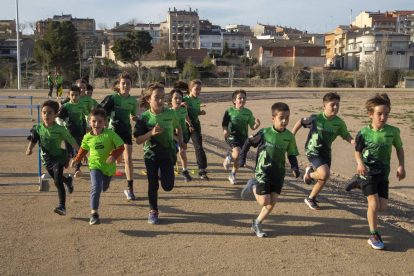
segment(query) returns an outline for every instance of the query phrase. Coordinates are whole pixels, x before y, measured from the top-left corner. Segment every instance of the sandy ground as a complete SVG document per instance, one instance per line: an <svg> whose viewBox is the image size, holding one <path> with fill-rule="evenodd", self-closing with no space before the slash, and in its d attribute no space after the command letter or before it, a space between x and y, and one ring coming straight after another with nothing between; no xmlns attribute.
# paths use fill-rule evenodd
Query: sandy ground
<svg viewBox="0 0 414 276"><path fill-rule="evenodd" d="M413 170L412 121L413 92L389 90L392 103L392 113L388 123L400 128L405 150L407 178L399 183L395 178L396 158L393 154L389 210L382 214L379 229L388 247L388 251L374 251L367 245L368 229L365 217L366 205L360 191L344 192L343 188L347 180L356 170L352 146L338 138L333 145L333 177L319 198L321 211L312 211L302 202L311 188L288 174L285 187L273 212L264 223L264 229L270 237L263 239L257 238L250 229L251 223L261 209L255 201L240 201L240 192L247 180L253 176L251 158L248 163L249 167L238 172L238 185L230 185L227 179L229 172L223 169L222 160L228 149L224 144L220 120L230 104L231 89L203 89L202 98L207 115L201 118L209 166L210 182L198 180L185 184L180 175L176 176L176 188L170 192L159 191L160 225L147 224L148 206L142 147L134 146L134 171L136 202L127 202L122 192L126 185L125 177L114 177L110 189L101 196L100 214L102 225L88 226L90 180L88 176L76 181L74 194L67 196L67 217L61 217L52 212L58 201L56 190L51 181L48 191L39 192L36 186L0 186L0 275L88 275L92 274L111 275L156 275L179 274L184 275L239 274L335 275L350 274L361 275L412 275L414 271L413 199L414 193L410 175ZM326 91L297 89L273 91L266 89L249 90L247 106L262 123L262 127L270 126L270 106L277 101L287 102L291 108L290 130L298 119L321 110L321 98ZM0 184L35 182L37 178L37 155L26 157L27 139L0 137ZM369 122L362 104L375 91L371 90L355 92L343 89L340 114L353 136ZM29 128L35 123L30 121L30 110L0 109L0 128ZM34 95L36 104L43 101L46 90L0 90L0 95ZM300 152L299 159L302 171L307 163L304 154L304 145L308 131L301 129L296 137ZM27 99L0 99L0 104L29 104ZM190 144L188 153L190 168L195 168L194 152ZM94 96L98 101L110 91L98 90ZM116 170L123 172L123 163ZM64 173L74 173L71 168ZM138 89L131 93L138 95Z"/></svg>

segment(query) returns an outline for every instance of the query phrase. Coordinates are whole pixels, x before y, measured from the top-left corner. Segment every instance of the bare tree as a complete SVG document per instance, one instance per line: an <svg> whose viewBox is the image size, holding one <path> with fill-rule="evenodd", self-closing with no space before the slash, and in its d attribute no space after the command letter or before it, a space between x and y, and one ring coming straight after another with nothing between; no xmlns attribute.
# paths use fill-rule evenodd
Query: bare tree
<svg viewBox="0 0 414 276"><path fill-rule="evenodd" d="M130 18L129 21L128 19L126 23L129 24L131 24L135 26L136 24L142 22L136 18Z"/></svg>
<svg viewBox="0 0 414 276"><path fill-rule="evenodd" d="M34 51L33 53L34 47L34 42L30 39L25 39L27 40L23 42L21 49L21 54L26 65L25 71L26 75L26 87L28 90L28 68L29 62L33 59L34 55Z"/></svg>
<svg viewBox="0 0 414 276"><path fill-rule="evenodd" d="M376 50L370 55L366 57L362 63L361 70L364 74L365 78L366 87L374 87L378 88L382 86L384 81L384 73L386 69L389 64L389 60L387 55L390 43L389 44L389 39L388 35L384 35L381 43L377 43Z"/></svg>
<svg viewBox="0 0 414 276"><path fill-rule="evenodd" d="M101 23L103 22L99 23L98 24L98 28L101 30L107 30L108 28L108 27L106 23Z"/></svg>
<svg viewBox="0 0 414 276"><path fill-rule="evenodd" d="M28 27L26 23L19 23L19 32L23 33L24 30Z"/></svg>

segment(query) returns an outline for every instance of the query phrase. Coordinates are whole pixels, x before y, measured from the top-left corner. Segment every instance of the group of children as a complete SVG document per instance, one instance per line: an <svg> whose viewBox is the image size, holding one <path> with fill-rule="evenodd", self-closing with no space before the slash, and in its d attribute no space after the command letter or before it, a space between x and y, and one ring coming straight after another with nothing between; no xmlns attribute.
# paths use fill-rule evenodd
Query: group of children
<svg viewBox="0 0 414 276"><path fill-rule="evenodd" d="M138 101L129 94L132 84L132 78L125 72L119 75L114 94L108 96L99 104L91 98L93 91L82 79L69 89L68 97L61 105L48 99L42 106L42 117L44 122L33 127L27 154L30 155L36 142L40 141L42 162L55 182L59 196L59 206L55 208L55 212L62 215L66 214L64 184L69 195L73 190L73 177L63 177L63 168L68 166L68 156L74 158L71 165L75 168L75 177L81 176L80 165L90 151L89 166L92 184L90 200L91 210L90 225L99 223L98 209L100 193L107 190L116 167L115 162L120 163L124 153L127 188L124 192L128 200L134 200L133 183L132 142L133 136L138 145L143 144L150 209L147 223L154 224L159 223L157 202L159 183L166 192L174 188L174 168L179 154L183 168L182 172L185 182L193 181L187 167L186 149L189 138L193 141L200 179L207 179L207 159L202 144L201 125L198 117L207 113L201 109L199 96L202 85L201 80L193 80L188 84L181 81L175 83L167 98L171 108L165 106L165 91L163 83L153 83L143 90ZM297 157L299 153L294 136L301 127L309 128L309 133L305 146L305 153L310 163L304 173L303 180L308 185L316 182L305 202L312 210L319 210L316 198L323 188L330 175L332 142L339 136L355 147L355 157L358 165L357 174L346 189L361 188L368 201L367 215L371 233L368 243L375 249L384 249L385 245L377 231L378 212L385 210L387 206L391 151L393 145L397 150L399 164L397 175L399 181L405 177L403 148L398 128L386 124L391 107L390 100L386 94L377 95L366 102L366 107L372 123L360 131L355 139L349 134L345 122L337 116L341 97L336 93L327 93L323 99L323 112L298 120L291 133L287 128L291 111L286 103L277 102L271 108L273 125L262 129L248 138L248 128L255 130L260 127L260 123L246 107L246 91L237 89L232 96L233 106L226 110L222 122L224 137L231 150L222 163L225 170L233 163L229 179L232 184L237 184L236 175L239 168L245 166L247 153L251 146L257 148L255 177L249 180L241 193L242 199L248 199L252 193L262 208L258 217L254 220L251 228L259 238L268 236L262 229L262 223L274 207L283 187L285 175L285 156L287 155L293 174L297 179L300 175ZM136 113L138 105L147 110L138 117ZM65 140L67 152L60 148L61 140ZM58 116L63 122L63 127L54 123ZM136 121L136 126L132 129L130 120Z"/></svg>

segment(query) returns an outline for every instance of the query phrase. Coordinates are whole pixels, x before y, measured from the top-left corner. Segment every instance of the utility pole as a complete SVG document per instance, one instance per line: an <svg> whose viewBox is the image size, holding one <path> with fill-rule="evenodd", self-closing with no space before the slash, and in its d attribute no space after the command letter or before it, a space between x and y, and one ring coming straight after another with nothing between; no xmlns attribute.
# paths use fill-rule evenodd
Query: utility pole
<svg viewBox="0 0 414 276"><path fill-rule="evenodd" d="M19 25L18 6L18 0L16 0L16 23L17 41L16 39L17 47L17 63L18 85L18 89L21 89L21 73L20 54L20 46L19 29Z"/></svg>

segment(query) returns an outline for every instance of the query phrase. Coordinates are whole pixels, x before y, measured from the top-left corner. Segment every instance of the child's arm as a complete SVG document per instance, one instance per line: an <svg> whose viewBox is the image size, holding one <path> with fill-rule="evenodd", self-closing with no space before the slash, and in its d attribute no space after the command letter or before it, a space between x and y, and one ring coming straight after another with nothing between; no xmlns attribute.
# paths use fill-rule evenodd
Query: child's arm
<svg viewBox="0 0 414 276"><path fill-rule="evenodd" d="M175 130L177 130L178 140L179 146L182 150L186 150L187 149L187 145L183 142L183 135L181 126L180 126Z"/></svg>
<svg viewBox="0 0 414 276"><path fill-rule="evenodd" d="M399 181L405 178L406 174L404 166L404 151L402 147L396 150L398 161L399 159L399 165L397 171L397 177Z"/></svg>
<svg viewBox="0 0 414 276"><path fill-rule="evenodd" d="M106 163L110 164L111 163L115 162L122 154L125 149L124 144L122 144L122 145L115 149L111 151L107 160L106 159Z"/></svg>
<svg viewBox="0 0 414 276"><path fill-rule="evenodd" d="M295 135L296 135L297 131L302 127L302 119L299 119L297 123L295 125L292 131L292 134Z"/></svg>
<svg viewBox="0 0 414 276"><path fill-rule="evenodd" d="M36 143L30 142L29 141L28 149L26 151L26 155L31 155L32 153L33 148L35 147Z"/></svg>
<svg viewBox="0 0 414 276"><path fill-rule="evenodd" d="M157 123L155 127L151 130L144 134L136 137L136 142L139 146L140 145L149 139L153 136L162 133L164 131L162 127L160 127L158 123Z"/></svg>
<svg viewBox="0 0 414 276"><path fill-rule="evenodd" d="M185 119L187 124L189 125L189 129L190 133L194 132L195 130L194 126L192 125L191 120L188 114Z"/></svg>
<svg viewBox="0 0 414 276"><path fill-rule="evenodd" d="M206 111L202 110L199 112L199 115L206 115Z"/></svg>
<svg viewBox="0 0 414 276"><path fill-rule="evenodd" d="M28 147L28 149L26 151L26 155L31 155L32 153L32 151L37 142L40 140L40 137L36 130L36 126L32 126L34 127L30 130L31 134L27 139L30 141Z"/></svg>
<svg viewBox="0 0 414 276"><path fill-rule="evenodd" d="M260 131L255 134L251 136L248 138L243 146L239 156L239 161L238 163L239 167L243 167L245 166L246 158L248 152L251 146L256 147L263 142L261 136Z"/></svg>
<svg viewBox="0 0 414 276"><path fill-rule="evenodd" d="M76 141L75 143L74 143L71 145L75 150L79 152L80 148L78 144L77 143Z"/></svg>
<svg viewBox="0 0 414 276"><path fill-rule="evenodd" d="M82 148L79 149L79 145L77 150L78 152L78 153L76 157L72 160L71 165L71 167L75 168L76 165L80 163L82 159L84 159L89 151ZM74 143L72 146L76 144L77 146L77 143Z"/></svg>
<svg viewBox="0 0 414 276"><path fill-rule="evenodd" d="M289 164L290 162L292 172L296 179L297 178L301 175L300 174L298 164L297 157L294 155L290 155L289 157L288 155Z"/></svg>
<svg viewBox="0 0 414 276"><path fill-rule="evenodd" d="M362 160L362 153L358 151L355 151L355 158L358 165L357 170L358 175L362 175L362 176L366 175L367 171L367 169L365 165Z"/></svg>
<svg viewBox="0 0 414 276"><path fill-rule="evenodd" d="M252 127L250 128L253 130L255 130L260 127L260 123L261 124L259 119L255 119L255 125Z"/></svg>
<svg viewBox="0 0 414 276"><path fill-rule="evenodd" d="M351 135L348 135L345 140L352 145L355 145L355 141Z"/></svg>
<svg viewBox="0 0 414 276"><path fill-rule="evenodd" d="M226 139L228 139L230 137L230 133L228 131L228 127L226 126L222 126L223 132Z"/></svg>
<svg viewBox="0 0 414 276"><path fill-rule="evenodd" d="M228 139L230 136L230 134L228 130L228 125L230 121L229 111L227 109L223 117L222 122L222 127L225 138Z"/></svg>

